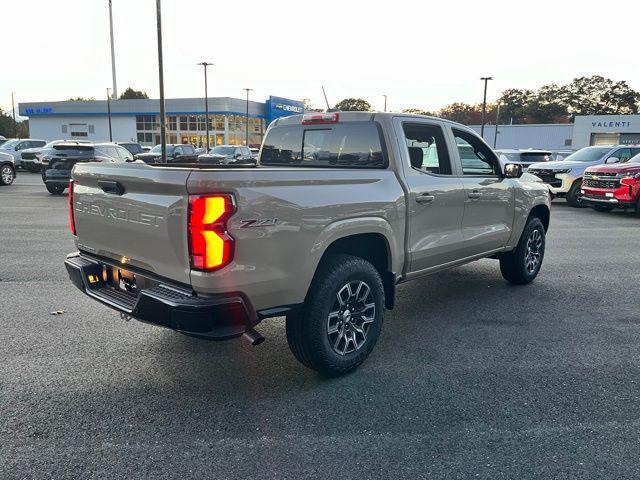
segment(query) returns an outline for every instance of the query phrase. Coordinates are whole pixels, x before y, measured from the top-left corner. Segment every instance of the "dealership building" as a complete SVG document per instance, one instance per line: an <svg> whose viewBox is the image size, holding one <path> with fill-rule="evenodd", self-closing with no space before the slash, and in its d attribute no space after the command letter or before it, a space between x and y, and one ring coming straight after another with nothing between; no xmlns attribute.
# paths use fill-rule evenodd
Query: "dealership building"
<svg viewBox="0 0 640 480"><path fill-rule="evenodd" d="M47 140L63 139L109 141L110 122L113 141L136 141L144 145L160 144L159 99L128 99L127 100L93 101L32 102L19 104L19 114L29 119L30 137ZM269 123L279 117L303 113L303 104L298 101L280 97L271 96L264 102L249 101L247 114L247 100L226 97L208 98L208 106L211 144L245 144L247 121L249 128L249 145L259 145ZM167 135L167 143L191 143L195 145L206 145L205 98L183 98L179 99L166 99L165 103Z"/></svg>
<svg viewBox="0 0 640 480"><path fill-rule="evenodd" d="M573 124L542 124L498 125L497 134L495 125L485 125L484 138L488 143L498 149L509 149L532 148L554 150L575 150L592 145L623 144L640 144L640 115L591 115L589 116L576 116ZM480 134L481 129L478 124L471 127Z"/></svg>

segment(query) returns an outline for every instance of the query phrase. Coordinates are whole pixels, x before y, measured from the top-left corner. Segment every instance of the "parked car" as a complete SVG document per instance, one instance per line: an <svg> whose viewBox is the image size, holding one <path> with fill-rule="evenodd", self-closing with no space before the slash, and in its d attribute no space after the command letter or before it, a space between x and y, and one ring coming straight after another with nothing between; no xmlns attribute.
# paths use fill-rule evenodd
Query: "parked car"
<svg viewBox="0 0 640 480"><path fill-rule="evenodd" d="M553 159L551 151L546 150L524 149L499 149L495 151L500 160L503 164L510 163L515 163L520 164L525 172L528 170L529 166L535 163L548 162Z"/></svg>
<svg viewBox="0 0 640 480"><path fill-rule="evenodd" d="M73 167L79 163L116 163L133 162L134 159L130 152L123 147L114 143L87 143L69 142L54 145L51 152L47 157L47 162L43 162L42 179L47 189L51 194L58 195L62 194L69 184Z"/></svg>
<svg viewBox="0 0 640 480"><path fill-rule="evenodd" d="M198 157L195 152L195 148L190 144L167 144L166 147L167 163L196 163ZM136 155L136 159L141 160L147 163L162 163L162 156L161 145L156 145L147 153L141 153Z"/></svg>
<svg viewBox="0 0 640 480"><path fill-rule="evenodd" d="M65 142L65 140L54 140L41 147L30 148L22 150L20 155L22 168L34 173L40 172L42 165L41 156L51 151L54 145Z"/></svg>
<svg viewBox="0 0 640 480"><path fill-rule="evenodd" d="M482 258L498 258L503 278L516 285L532 282L542 266L550 211L550 194L542 183L522 180L520 165L508 164L502 169L494 152L474 131L460 124L429 117L387 113L335 112L326 114L298 115L275 119L267 131L257 169L219 168L203 164L192 165L127 163L112 165L84 163L75 165L70 202L70 225L79 251L68 256L65 263L73 284L92 298L128 316L195 336L223 339L242 335L255 345L264 339L253 327L267 317L286 316L286 335L295 358L308 367L333 376L356 368L372 351L382 328L384 309L394 306L396 284ZM437 162L426 154L434 144ZM467 161L467 151L476 152L473 161Z"/></svg>
<svg viewBox="0 0 640 480"><path fill-rule="evenodd" d="M6 137L5 137L1 135L0 136L0 145L1 145L7 141Z"/></svg>
<svg viewBox="0 0 640 480"><path fill-rule="evenodd" d="M15 162L12 156L4 153L0 153L0 184L5 186L10 185L14 182L16 175L16 171Z"/></svg>
<svg viewBox="0 0 640 480"><path fill-rule="evenodd" d="M224 165L257 165L257 160L251 152L249 148L244 146L224 145L219 145L210 149L209 153L198 156L198 163Z"/></svg>
<svg viewBox="0 0 640 480"><path fill-rule="evenodd" d="M0 145L0 153L6 153L12 156L16 167L21 167L21 154L23 150L44 146L47 142L43 140L33 139L11 139Z"/></svg>
<svg viewBox="0 0 640 480"><path fill-rule="evenodd" d="M254 147L250 147L250 150L252 155L256 160L257 161L259 154L259 150L261 149Z"/></svg>
<svg viewBox="0 0 640 480"><path fill-rule="evenodd" d="M135 158L136 155L144 152L143 148L139 143L135 142L116 142L116 144L121 146L128 150L132 155Z"/></svg>
<svg viewBox="0 0 640 480"><path fill-rule="evenodd" d="M546 184L553 195L560 197L565 197L568 204L574 207L580 206L582 178L586 169L592 166L603 164L623 163L627 161L633 156L640 153L640 146L610 146L593 146L582 148L563 160L532 164L529 168L529 173L536 175Z"/></svg>
<svg viewBox="0 0 640 480"><path fill-rule="evenodd" d="M581 190L582 196L582 202L598 211L608 212L615 208L634 209L636 216L640 217L640 153L624 163L608 165L601 165L587 168L585 172Z"/></svg>

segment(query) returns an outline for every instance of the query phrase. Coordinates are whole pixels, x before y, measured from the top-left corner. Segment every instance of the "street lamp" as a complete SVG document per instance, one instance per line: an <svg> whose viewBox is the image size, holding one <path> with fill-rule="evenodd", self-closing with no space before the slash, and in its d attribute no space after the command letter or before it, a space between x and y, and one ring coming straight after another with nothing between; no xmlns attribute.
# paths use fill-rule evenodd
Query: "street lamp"
<svg viewBox="0 0 640 480"><path fill-rule="evenodd" d="M109 137L111 143L113 141L112 134L112 121L111 117L110 98L110 88L108 87L106 88L107 94L107 101L108 117L109 133Z"/></svg>
<svg viewBox="0 0 640 480"><path fill-rule="evenodd" d="M481 137L485 138L484 137L484 129L485 123L486 107L487 85L488 81L494 79L491 77L481 77L480 79L485 82L484 83L484 89L483 104L482 108L481 125Z"/></svg>
<svg viewBox="0 0 640 480"><path fill-rule="evenodd" d="M254 89L248 88L243 88L246 92L246 127L245 144L248 148L249 144L248 142L249 136L249 92L253 90Z"/></svg>
<svg viewBox="0 0 640 480"><path fill-rule="evenodd" d="M384 112L388 111L387 110L387 95L385 94L383 94L384 100Z"/></svg>
<svg viewBox="0 0 640 480"><path fill-rule="evenodd" d="M164 89L163 66L162 39L161 24L162 26L161 17L161 0L156 0L157 33L158 62L159 76L160 113L161 145L162 162L167 163L166 152L166 125L165 106Z"/></svg>
<svg viewBox="0 0 640 480"><path fill-rule="evenodd" d="M206 136L206 147L208 152L210 148L210 138L209 140L210 134L208 106L208 95L207 72L207 67L214 64L206 62L201 62L197 64L203 66L204 70L204 75L205 97L205 114Z"/></svg>

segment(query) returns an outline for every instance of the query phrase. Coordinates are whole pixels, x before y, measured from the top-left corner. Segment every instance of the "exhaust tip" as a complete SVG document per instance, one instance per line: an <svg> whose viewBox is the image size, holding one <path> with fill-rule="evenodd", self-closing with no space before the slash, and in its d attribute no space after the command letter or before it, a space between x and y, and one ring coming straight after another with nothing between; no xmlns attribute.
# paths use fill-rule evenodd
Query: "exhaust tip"
<svg viewBox="0 0 640 480"><path fill-rule="evenodd" d="M242 336L245 340L249 342L253 346L257 346L263 343L265 339L261 334L254 329L250 328L245 331Z"/></svg>

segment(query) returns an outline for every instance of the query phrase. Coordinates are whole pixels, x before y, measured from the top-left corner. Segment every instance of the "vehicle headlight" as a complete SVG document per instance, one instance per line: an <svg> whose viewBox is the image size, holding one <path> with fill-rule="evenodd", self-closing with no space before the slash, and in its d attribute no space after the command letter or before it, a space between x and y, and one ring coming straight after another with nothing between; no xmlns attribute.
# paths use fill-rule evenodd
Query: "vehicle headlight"
<svg viewBox="0 0 640 480"><path fill-rule="evenodd" d="M559 174L569 173L573 170L569 168L567 169L555 170L554 173L561 173Z"/></svg>

